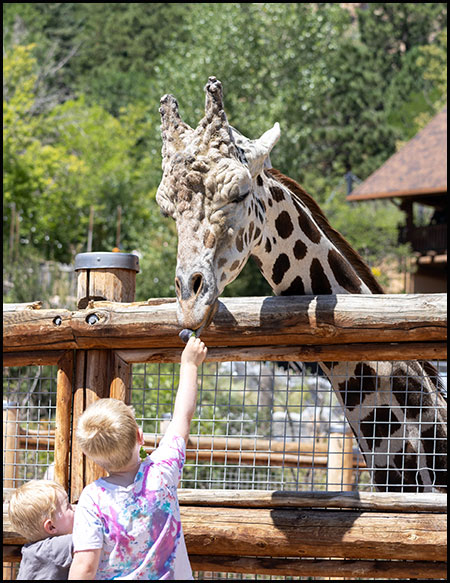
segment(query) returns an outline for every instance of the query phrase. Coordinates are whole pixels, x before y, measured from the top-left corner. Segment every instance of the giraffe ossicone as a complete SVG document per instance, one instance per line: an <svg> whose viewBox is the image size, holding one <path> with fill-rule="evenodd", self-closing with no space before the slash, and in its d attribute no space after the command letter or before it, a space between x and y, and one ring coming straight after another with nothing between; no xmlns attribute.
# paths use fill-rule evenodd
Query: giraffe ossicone
<svg viewBox="0 0 450 583"><path fill-rule="evenodd" d="M166 94L161 100L162 163L163 174L156 197L162 212L177 221L178 247L175 281L179 327L199 331L211 323L223 289L240 274L250 255L255 261L276 295L368 294L384 292L369 268L341 235L332 227L315 201L294 181L271 167L269 154L281 135L277 122L257 140L250 140L229 125L224 109L221 82L211 76L206 85L205 115L194 130L180 119L176 98ZM446 402L439 388L437 371L428 363L404 362L337 363L332 372L329 362L320 365L331 382L379 489L419 491L446 488Z"/></svg>

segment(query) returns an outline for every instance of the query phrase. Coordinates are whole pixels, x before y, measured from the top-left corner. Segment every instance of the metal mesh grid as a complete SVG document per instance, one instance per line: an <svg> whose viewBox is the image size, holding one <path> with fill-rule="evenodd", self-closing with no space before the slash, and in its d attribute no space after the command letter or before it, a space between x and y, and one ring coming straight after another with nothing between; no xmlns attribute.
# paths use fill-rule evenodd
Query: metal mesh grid
<svg viewBox="0 0 450 583"><path fill-rule="evenodd" d="M46 473L54 460L54 437L56 406L56 386L57 366L26 366L24 367L13 367L4 369L3 384L3 442L4 446L3 461L3 487L18 487L30 479L47 477Z"/></svg>
<svg viewBox="0 0 450 583"><path fill-rule="evenodd" d="M291 363L258 362L204 363L199 376L198 407L191 426L191 436L187 451L187 460L183 474L182 487L191 488L269 489L290 490L375 490L368 468L346 421L343 409L335 395L330 382L315 365ZM133 365L132 400L138 422L142 425L148 445L155 446L170 418L178 384L179 365L174 364ZM341 363L336 372L340 383L349 381L353 367ZM388 439L386 459L389 464L389 443L403 438L394 432L395 423L392 419L393 430ZM378 408L378 414L390 420L389 401ZM442 380L446 383L446 362L437 363ZM418 375L411 370L409 382L413 388ZM383 402L383 391L381 386L377 396ZM365 420L367 413L361 409L360 418ZM435 447L438 438L428 437ZM431 452L428 462L437 453Z"/></svg>
<svg viewBox="0 0 450 583"><path fill-rule="evenodd" d="M311 490L374 489L363 458L345 420L345 416L328 379L314 365L291 363L259 362L204 363L199 372L198 407L191 426L191 435L182 486L188 488L277 489L285 490ZM53 366L5 368L4 381L3 439L4 443L3 475L5 487L16 487L29 479L43 477L53 460L57 368ZM134 364L131 397L138 423L143 427L149 446L155 446L171 415L179 379L179 364ZM442 361L436 363L442 380L446 383L447 363Z"/></svg>

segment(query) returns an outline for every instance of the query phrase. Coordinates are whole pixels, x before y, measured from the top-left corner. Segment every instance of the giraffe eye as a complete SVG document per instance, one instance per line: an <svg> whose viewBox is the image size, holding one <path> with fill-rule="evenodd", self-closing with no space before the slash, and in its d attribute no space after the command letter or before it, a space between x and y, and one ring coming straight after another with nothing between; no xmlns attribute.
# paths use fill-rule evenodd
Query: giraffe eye
<svg viewBox="0 0 450 583"><path fill-rule="evenodd" d="M240 194L235 198L230 202L237 203L238 203L242 201L250 194L250 190L249 190L245 192L241 194Z"/></svg>

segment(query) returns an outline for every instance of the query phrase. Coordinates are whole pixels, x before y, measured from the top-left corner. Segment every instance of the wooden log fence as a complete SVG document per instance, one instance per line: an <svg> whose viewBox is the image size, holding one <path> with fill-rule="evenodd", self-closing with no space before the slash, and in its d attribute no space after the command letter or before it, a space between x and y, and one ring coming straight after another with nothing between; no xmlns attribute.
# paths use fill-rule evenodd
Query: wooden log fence
<svg viewBox="0 0 450 583"><path fill-rule="evenodd" d="M240 359L267 360L285 360L288 355L297 360L342 359L373 358L381 352L379 359L396 352L404 359L420 353L422 358L442 358L446 353L446 294L396 295L344 295L254 298L225 298L220 304L212 325L202 335L210 350L209 360L229 359L231 349ZM173 300L160 299L141 303L90 302L85 310L71 312L67 310L16 309L4 311L4 353L20 352L24 353L44 350L157 349L146 358L178 358L183 345L178 337L179 327L176 315L176 305ZM145 357L137 351L140 359Z"/></svg>
<svg viewBox="0 0 450 583"><path fill-rule="evenodd" d="M181 518L193 570L293 576L415 578L446 579L446 501L445 494L315 493L215 490L179 490ZM28 439L55 445L55 479L71 490L71 498L76 501L85 484L103 474L101 468L85 460L70 437L79 416L90 402L107 395L129 402L131 364L147 362L179 362L182 349L174 299L159 299L133 303L135 267L125 263L117 269L93 264L92 269L79 267L78 311L42 309L40 302L4 306L4 366L21 366L31 364L51 364L58 365L56 430L45 435L28 430L25 436L19 430L15 448ZM223 299L211 326L201 334L209 348L207 360L333 361L446 359L446 294L415 295L351 295ZM312 452L293 444L236 439L192 437L188 445L188 455L196 455L195 459L234 460L238 463L277 463L307 463L315 452L314 465L321 457L327 465L332 444L314 443ZM23 539L11 530L4 507L3 560L18 561ZM341 459L357 459L345 444L351 442L333 435ZM149 451L157 446L159 436L147 435L146 447Z"/></svg>
<svg viewBox="0 0 450 583"><path fill-rule="evenodd" d="M226 571L238 573L265 573L275 575L315 576L384 577L388 578L437 579L446 577L446 497L442 494L410 494L406 497L400 494L378 493L353 493L261 491L193 490L179 490L180 509L186 543L193 569L201 571ZM4 557L13 562L19 558L18 552L24 540L12 531L4 508Z"/></svg>

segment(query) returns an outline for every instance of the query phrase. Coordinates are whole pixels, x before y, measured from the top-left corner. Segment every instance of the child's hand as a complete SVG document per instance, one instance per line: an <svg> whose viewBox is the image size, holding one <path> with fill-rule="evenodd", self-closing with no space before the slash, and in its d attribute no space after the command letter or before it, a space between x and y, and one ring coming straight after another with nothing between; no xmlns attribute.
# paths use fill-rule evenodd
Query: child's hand
<svg viewBox="0 0 450 583"><path fill-rule="evenodd" d="M200 338L193 337L192 335L189 339L182 353L181 358L181 364L192 364L198 367L204 360L206 356L207 352L207 348Z"/></svg>

